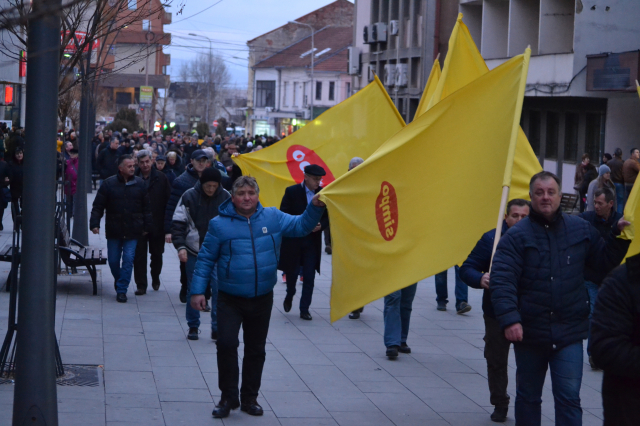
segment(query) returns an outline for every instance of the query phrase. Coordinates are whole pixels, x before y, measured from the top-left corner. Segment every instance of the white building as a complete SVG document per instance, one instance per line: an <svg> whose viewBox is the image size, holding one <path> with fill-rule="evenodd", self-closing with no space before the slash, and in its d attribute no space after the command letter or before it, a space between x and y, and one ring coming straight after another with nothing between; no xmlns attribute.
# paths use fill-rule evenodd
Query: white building
<svg viewBox="0 0 640 426"><path fill-rule="evenodd" d="M347 72L348 48L352 43L352 27L326 27L314 33L314 45L312 49L310 36L257 63L253 68L254 74L253 89L254 109L250 118L254 128L247 130L253 134L264 134L283 137L288 135L328 109L344 100L351 95L351 79ZM314 55L313 79L311 67L311 55Z"/></svg>

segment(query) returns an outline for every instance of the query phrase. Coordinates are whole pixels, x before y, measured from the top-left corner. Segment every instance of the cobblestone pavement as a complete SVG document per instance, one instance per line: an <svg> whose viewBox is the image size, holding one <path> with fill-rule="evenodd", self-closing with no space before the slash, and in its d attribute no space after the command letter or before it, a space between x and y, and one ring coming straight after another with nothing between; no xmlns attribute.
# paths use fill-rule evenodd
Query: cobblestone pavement
<svg viewBox="0 0 640 426"><path fill-rule="evenodd" d="M58 386L59 425L64 426L157 426L218 424L231 425L346 425L492 425L483 348L483 326L480 290L470 290L469 297L473 310L465 315L457 315L451 302L447 312L436 311L434 279L420 281L414 304L408 343L413 352L390 362L386 357L382 338L383 322L381 299L366 306L360 320L343 319L333 324L329 322L331 256L323 255L321 275L317 277L311 312L314 321L301 320L296 309L297 297L291 312L285 315L282 306L286 285L277 283L268 340L267 354L259 402L265 409L264 417L256 418L236 410L225 420L213 420L211 412L220 395L217 384L216 348L205 321L199 341L188 341L184 305L177 299L180 286L177 254L173 247L167 244L160 290L140 297L133 296L134 284L129 290L129 303L117 304L108 266L101 267L98 296L92 296L89 276L60 276L58 285L56 326L63 362L69 364L100 365L100 386L84 387ZM593 372L586 363L581 394L585 425L602 425L601 373ZM11 425L13 385L4 383L0 387L0 426ZM548 377L543 394L543 425L553 424L553 400ZM6 334L8 295L0 291L0 338ZM515 398L515 363L512 353L510 357L509 386L512 406ZM11 237L11 215L4 214L5 231L0 232L0 246ZM89 237L91 245L106 248L106 239L102 235ZM9 265L0 263L0 283L4 284ZM449 295L454 295L453 270L449 270ZM512 407L506 424L514 424Z"/></svg>

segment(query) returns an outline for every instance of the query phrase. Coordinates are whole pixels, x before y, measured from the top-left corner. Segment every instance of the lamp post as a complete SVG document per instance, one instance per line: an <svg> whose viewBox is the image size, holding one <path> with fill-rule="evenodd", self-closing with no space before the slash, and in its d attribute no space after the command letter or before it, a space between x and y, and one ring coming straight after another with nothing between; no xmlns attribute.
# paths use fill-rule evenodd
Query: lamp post
<svg viewBox="0 0 640 426"><path fill-rule="evenodd" d="M211 78L212 58L212 40L206 36L200 35L193 33L189 33L190 36L203 38L209 41L209 56L208 60L209 64L209 68L207 74L207 98L205 114L206 118L207 125L209 125L210 121L209 113L210 95Z"/></svg>
<svg viewBox="0 0 640 426"><path fill-rule="evenodd" d="M290 24L295 24L308 27L311 31L311 97L311 103L310 120L314 120L314 60L315 56L314 35L315 31L313 27L309 24L302 23L297 21L289 21Z"/></svg>

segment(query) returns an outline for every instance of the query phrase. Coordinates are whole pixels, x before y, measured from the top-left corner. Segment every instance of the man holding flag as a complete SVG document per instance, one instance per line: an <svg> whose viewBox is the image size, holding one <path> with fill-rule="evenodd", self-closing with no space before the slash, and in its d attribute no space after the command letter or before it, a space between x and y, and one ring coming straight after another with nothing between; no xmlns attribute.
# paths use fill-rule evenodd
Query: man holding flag
<svg viewBox="0 0 640 426"><path fill-rule="evenodd" d="M560 208L561 195L559 178L550 172L540 172L531 178L530 186L531 208L530 215L511 228L500 240L494 258L490 277L491 299L496 316L508 340L514 342L517 370L515 416L518 426L536 426L541 424L541 396L547 369L550 368L555 404L555 421L558 426L582 424L582 410L580 404L580 390L583 371L583 343L588 331L589 299L584 284L584 272L587 264L605 274L622 262L630 242L616 237L630 223L622 218L604 240L595 228L581 218L564 214Z"/></svg>

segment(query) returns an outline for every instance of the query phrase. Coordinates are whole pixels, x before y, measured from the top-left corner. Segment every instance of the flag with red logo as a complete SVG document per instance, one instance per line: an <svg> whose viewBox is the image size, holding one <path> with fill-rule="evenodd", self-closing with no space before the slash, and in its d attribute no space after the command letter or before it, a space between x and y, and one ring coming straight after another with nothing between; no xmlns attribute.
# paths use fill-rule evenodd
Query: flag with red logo
<svg viewBox="0 0 640 426"><path fill-rule="evenodd" d="M511 175L515 153L530 53L528 48L526 54L515 57L443 99L395 135L363 163L341 177L322 191L320 197L327 205L331 222L332 258L331 320L335 321L357 308L462 262L482 234L496 227L496 214L499 209L503 185Z"/></svg>
<svg viewBox="0 0 640 426"><path fill-rule="evenodd" d="M260 201L264 207L271 206L279 207L286 188L291 185L302 182L304 178L303 168L312 163L321 166L327 172L320 186L326 186L347 172L350 160L354 157L367 158L392 136L406 125L377 76L374 81L352 96L330 109L289 136L273 145L259 151L237 156L234 160L242 170L243 174L256 177L260 188Z"/></svg>

